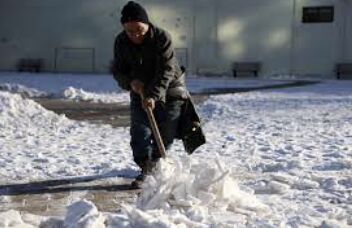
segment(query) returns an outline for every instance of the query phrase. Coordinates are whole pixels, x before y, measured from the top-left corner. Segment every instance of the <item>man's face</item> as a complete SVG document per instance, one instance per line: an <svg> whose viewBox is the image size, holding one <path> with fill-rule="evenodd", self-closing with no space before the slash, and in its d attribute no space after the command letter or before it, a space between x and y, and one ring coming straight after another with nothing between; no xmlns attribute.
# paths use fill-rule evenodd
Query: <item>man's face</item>
<svg viewBox="0 0 352 228"><path fill-rule="evenodd" d="M127 35L131 41L135 44L141 44L143 41L148 31L149 27L149 25L145 23L141 22L128 22L123 24L124 30L126 31Z"/></svg>

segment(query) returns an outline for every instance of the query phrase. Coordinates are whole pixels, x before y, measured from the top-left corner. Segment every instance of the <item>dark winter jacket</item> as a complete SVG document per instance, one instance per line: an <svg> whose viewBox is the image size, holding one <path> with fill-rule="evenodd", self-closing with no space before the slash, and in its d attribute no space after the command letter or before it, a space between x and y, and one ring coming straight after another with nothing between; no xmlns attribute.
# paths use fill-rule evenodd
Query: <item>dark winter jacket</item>
<svg viewBox="0 0 352 228"><path fill-rule="evenodd" d="M165 31L151 24L146 37L142 44L138 45L132 43L129 39L125 31L121 32L115 39L114 52L114 57L112 69L114 77L117 81L120 87L126 90L130 90L130 84L133 79L138 79L144 83L145 87L145 96L160 100L165 101L166 96L171 95L180 96L184 96L184 94L179 94L186 92L184 76L176 58L170 35Z"/></svg>
<svg viewBox="0 0 352 228"><path fill-rule="evenodd" d="M197 113L192 100L190 96L189 96L187 100L185 102L182 108L182 111L180 119L181 125L179 125L178 134L177 138L181 139L183 142L185 149L187 153L192 154L197 148L206 143L206 139L202 129L201 126L201 122L199 117Z"/></svg>
<svg viewBox="0 0 352 228"><path fill-rule="evenodd" d="M120 87L126 90L130 90L130 84L133 79L138 79L145 84L145 96L163 101L177 99L184 99L185 102L182 108L181 119L181 123L178 130L178 138L182 139L186 150L190 155L197 148L205 143L205 137L200 125L200 120L185 85L185 75L179 65L174 52L170 35L165 31L151 24L150 28L144 41L141 45L134 44L130 41L125 32L121 32L115 39L114 52L114 58L112 67L113 75Z"/></svg>

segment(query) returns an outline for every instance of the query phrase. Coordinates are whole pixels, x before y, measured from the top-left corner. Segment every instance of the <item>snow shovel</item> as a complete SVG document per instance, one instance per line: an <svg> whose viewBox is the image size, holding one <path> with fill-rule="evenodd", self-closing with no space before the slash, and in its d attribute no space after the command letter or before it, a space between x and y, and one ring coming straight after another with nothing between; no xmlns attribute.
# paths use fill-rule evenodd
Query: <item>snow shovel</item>
<svg viewBox="0 0 352 228"><path fill-rule="evenodd" d="M149 122L151 126L152 132L156 141L159 152L162 158L165 158L166 156L166 152L164 144L161 137L160 132L158 127L152 110L150 107L146 107L145 110L147 114ZM140 95L143 103L145 99L143 92Z"/></svg>

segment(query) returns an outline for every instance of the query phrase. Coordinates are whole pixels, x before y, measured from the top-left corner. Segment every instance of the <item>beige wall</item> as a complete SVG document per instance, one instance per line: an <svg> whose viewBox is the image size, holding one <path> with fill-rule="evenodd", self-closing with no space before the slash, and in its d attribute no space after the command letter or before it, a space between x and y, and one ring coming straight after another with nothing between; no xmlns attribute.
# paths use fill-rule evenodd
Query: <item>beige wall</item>
<svg viewBox="0 0 352 228"><path fill-rule="evenodd" d="M344 61L352 61L352 23L352 0L188 0L141 0L140 2L146 7L153 22L167 30L172 34L177 53L184 65L193 73L230 74L232 61L260 61L263 65L261 75L291 74L332 76L334 63ZM128 0L116 0L0 0L0 13L3 17L0 21L0 70L14 70L17 59L26 57L31 58L45 58L45 71L94 72L107 72L112 53L114 37L121 29L119 21L121 8ZM335 23L319 24L301 24L302 7L310 5L335 5Z"/></svg>
<svg viewBox="0 0 352 228"><path fill-rule="evenodd" d="M295 21L293 33L292 74L305 75L324 77L330 77L333 73L335 61L337 62L341 54L340 52L341 48L342 28L343 8L340 1L330 0L299 0L296 2L295 13ZM302 8L305 6L318 6L321 5L335 5L334 19L334 23L302 23Z"/></svg>
<svg viewBox="0 0 352 228"><path fill-rule="evenodd" d="M232 61L257 61L263 63L262 74L282 74L286 73L289 66L289 57L291 30L292 1L265 0L250 0L250 4L246 1L220 1L217 6L218 16L218 44L217 55L222 61L221 69L228 69Z"/></svg>
<svg viewBox="0 0 352 228"><path fill-rule="evenodd" d="M55 71L55 59L64 71L70 68L63 65L72 65L72 71L88 71L92 69L96 71L106 71L108 66L108 62L112 55L112 50L113 36L119 29L119 24L117 21L117 3L122 1L105 0L100 4L93 0L2 0L0 4L0 12L3 18L0 22L0 36L7 42L1 42L0 47L1 56L0 63L0 69L10 69L14 67L16 59L24 57L35 58L45 58L46 70L51 71ZM86 64L93 62L86 59L93 58L91 52L83 51L86 49L93 49L95 66L86 66ZM60 51L62 47L72 51ZM76 65L69 62L76 59Z"/></svg>
<svg viewBox="0 0 352 228"><path fill-rule="evenodd" d="M193 35L193 11L192 4L188 1L176 1L154 0L146 0L141 2L147 8L149 15L151 21L155 24L163 28L172 34L173 42L176 49L176 53L179 58L181 63L191 70L194 65L193 60L191 57L193 54L192 49L194 33Z"/></svg>

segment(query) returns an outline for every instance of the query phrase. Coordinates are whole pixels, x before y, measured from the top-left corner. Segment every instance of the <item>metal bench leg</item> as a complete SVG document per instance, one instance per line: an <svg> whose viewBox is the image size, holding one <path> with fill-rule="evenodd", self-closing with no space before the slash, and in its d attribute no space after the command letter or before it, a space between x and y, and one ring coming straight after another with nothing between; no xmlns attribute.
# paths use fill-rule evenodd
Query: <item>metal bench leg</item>
<svg viewBox="0 0 352 228"><path fill-rule="evenodd" d="M233 71L233 77L236 78L237 77L237 73L234 69Z"/></svg>

